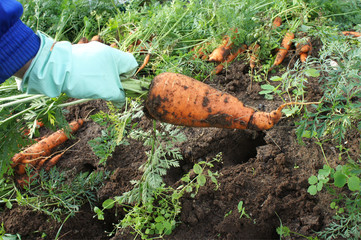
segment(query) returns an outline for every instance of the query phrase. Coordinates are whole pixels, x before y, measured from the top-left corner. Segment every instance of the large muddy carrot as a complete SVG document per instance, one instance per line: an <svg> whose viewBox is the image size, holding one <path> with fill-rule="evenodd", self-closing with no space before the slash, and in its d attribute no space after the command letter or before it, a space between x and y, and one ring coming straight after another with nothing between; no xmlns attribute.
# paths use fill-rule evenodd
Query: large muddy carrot
<svg viewBox="0 0 361 240"><path fill-rule="evenodd" d="M293 40L295 36L293 33L289 32L287 32L282 41L281 46L281 47L278 51L274 62L273 65L270 70L274 68L276 66L281 64L285 58L288 53L288 52L290 49L292 44L292 40Z"/></svg>
<svg viewBox="0 0 361 240"><path fill-rule="evenodd" d="M235 129L243 129L266 130L272 128L280 120L282 115L281 110L286 106L292 103L284 104L277 109L271 112L258 112L254 109L246 106L238 99L230 94L219 91L202 82L181 74L171 73L163 73L158 75L154 78L150 87L149 94L145 104L147 113L155 119L176 125L195 127L211 127Z"/></svg>
<svg viewBox="0 0 361 240"><path fill-rule="evenodd" d="M23 151L19 153L15 154L11 160L12 161L11 165L13 168L19 165L23 165L23 161L25 165L27 163L30 161L35 163L33 165L42 159L42 157L50 155L53 148L54 148L65 142L68 138L64 130L59 130L52 134L27 148ZM81 119L73 122L69 124L72 134L80 128L84 121Z"/></svg>

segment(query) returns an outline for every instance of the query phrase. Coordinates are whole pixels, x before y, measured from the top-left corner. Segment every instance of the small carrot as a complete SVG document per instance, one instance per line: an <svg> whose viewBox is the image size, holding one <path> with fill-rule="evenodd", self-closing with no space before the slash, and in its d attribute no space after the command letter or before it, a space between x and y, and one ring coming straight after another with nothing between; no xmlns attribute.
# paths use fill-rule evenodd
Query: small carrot
<svg viewBox="0 0 361 240"><path fill-rule="evenodd" d="M300 60L302 63L306 62L308 55L308 53L306 52L302 52L298 55L300 55Z"/></svg>
<svg viewBox="0 0 361 240"><path fill-rule="evenodd" d="M191 51L196 53L193 54L193 58L192 59L194 60L198 58L201 58L202 60L206 60L208 57L204 50L205 46L197 46L193 47ZM198 47L198 51L197 49Z"/></svg>
<svg viewBox="0 0 361 240"><path fill-rule="evenodd" d="M52 167L56 165L57 161L58 162L65 152L61 152L63 153L60 153L51 158L47 163L47 165L45 169L47 171L49 171Z"/></svg>
<svg viewBox="0 0 361 240"><path fill-rule="evenodd" d="M143 63L138 69L137 71L134 75L134 76L138 74L143 68L144 70L144 68L148 63L150 58L150 54L148 53L145 57Z"/></svg>
<svg viewBox="0 0 361 240"><path fill-rule="evenodd" d="M256 65L257 60L258 62L258 56L260 48L259 44L255 43L256 44L252 44L249 48L251 52L250 61L250 67L252 71L253 71L253 70Z"/></svg>
<svg viewBox="0 0 361 240"><path fill-rule="evenodd" d="M231 48L232 50L233 43L230 43L229 45L229 38L230 37L226 36L223 41L222 45L221 45L214 50L213 51L209 56L208 60L210 61L219 62L224 62L229 54L230 54Z"/></svg>
<svg viewBox="0 0 361 240"><path fill-rule="evenodd" d="M68 138L64 130L59 130L54 133L34 144L27 148L23 151L19 153L15 154L11 160L12 161L11 166L14 168L23 162L29 160L33 160L37 159L38 161L42 157L50 155L52 149L61 144L65 142ZM84 121L81 119L73 122L69 124L72 133L78 130L82 125Z"/></svg>
<svg viewBox="0 0 361 240"><path fill-rule="evenodd" d="M26 187L24 186L29 186L31 182L32 183L35 180L38 175L38 173L36 172L34 172L29 175L31 176L26 175L22 175L17 177L16 181L18 185L22 188Z"/></svg>
<svg viewBox="0 0 361 240"><path fill-rule="evenodd" d="M300 46L299 50L297 50L301 53L306 53L310 51L311 51L312 48L310 44L305 44L307 45Z"/></svg>
<svg viewBox="0 0 361 240"><path fill-rule="evenodd" d="M224 67L223 63L219 63L221 64L218 64L212 72L212 74L216 74L216 75L220 73L221 73L221 72L224 68Z"/></svg>
<svg viewBox="0 0 361 240"><path fill-rule="evenodd" d="M300 60L301 62L305 62L308 56L312 51L312 45L310 39L307 39L306 43L298 43L296 47L296 54L300 55Z"/></svg>
<svg viewBox="0 0 361 240"><path fill-rule="evenodd" d="M154 78L150 87L148 97L145 103L147 113L154 119L173 124L192 127L212 127L234 129L242 129L265 130L272 128L281 118L282 114L281 112L283 108L292 103L286 103L270 113L264 112L258 112L252 108L246 106L237 98L227 93L222 92L202 82L181 74L171 73L161 73Z"/></svg>
<svg viewBox="0 0 361 240"><path fill-rule="evenodd" d="M78 42L77 44L84 44L89 42L87 38L86 37L82 37Z"/></svg>
<svg viewBox="0 0 361 240"><path fill-rule="evenodd" d="M282 18L278 16L273 20L272 24L273 28L273 29L277 29L276 28L281 26L282 22Z"/></svg>
<svg viewBox="0 0 361 240"><path fill-rule="evenodd" d="M291 48L292 42L295 36L293 33L289 32L287 32L283 39L281 44L281 48L278 51L274 62L272 67L269 69L271 70L276 66L280 65L283 61L288 53L289 49Z"/></svg>
<svg viewBox="0 0 361 240"><path fill-rule="evenodd" d="M97 41L102 43L103 42L100 36L98 35L96 35L92 37L91 41Z"/></svg>
<svg viewBox="0 0 361 240"><path fill-rule="evenodd" d="M117 43L113 43L109 45L111 46L110 47L114 48L118 48L118 47Z"/></svg>
<svg viewBox="0 0 361 240"><path fill-rule="evenodd" d="M236 52L232 53L228 56L226 61L225 62L227 63L229 63L233 61L238 55L242 53L247 49L247 45L243 44L245 45L243 45L239 48L238 49ZM225 63L223 62L216 66L216 67L212 73L213 74L219 74L224 68L224 64Z"/></svg>
<svg viewBox="0 0 361 240"><path fill-rule="evenodd" d="M247 47L247 45L243 44L242 46L238 48L236 52L230 54L227 58L226 62L229 63L233 61L236 57L246 51Z"/></svg>
<svg viewBox="0 0 361 240"><path fill-rule="evenodd" d="M346 36L361 37L361 33L360 32L350 31L343 31L342 34L344 34Z"/></svg>

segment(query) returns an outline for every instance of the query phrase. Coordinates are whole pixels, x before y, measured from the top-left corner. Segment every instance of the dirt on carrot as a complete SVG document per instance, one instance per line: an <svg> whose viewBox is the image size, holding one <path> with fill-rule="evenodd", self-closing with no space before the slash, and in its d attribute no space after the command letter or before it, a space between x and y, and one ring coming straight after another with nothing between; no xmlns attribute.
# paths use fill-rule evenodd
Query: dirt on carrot
<svg viewBox="0 0 361 240"><path fill-rule="evenodd" d="M154 78L150 87L149 94L145 104L148 115L158 120L176 125L195 127L212 127L234 129L266 130L272 128L281 119L282 115L281 111L286 106L290 105L289 103L282 105L278 109L271 112L258 112L254 109L250 107L246 107L240 100L233 96L215 89L204 83L184 75L175 73L162 73Z"/></svg>

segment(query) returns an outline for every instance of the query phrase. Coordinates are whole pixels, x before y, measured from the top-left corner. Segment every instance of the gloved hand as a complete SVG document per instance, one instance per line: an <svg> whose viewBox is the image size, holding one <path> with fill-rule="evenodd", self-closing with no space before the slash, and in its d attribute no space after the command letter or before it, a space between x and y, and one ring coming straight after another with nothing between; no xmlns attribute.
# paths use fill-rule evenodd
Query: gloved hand
<svg viewBox="0 0 361 240"><path fill-rule="evenodd" d="M41 40L41 45L38 52L24 76L20 89L29 94L44 94L50 97L56 97L65 92L70 97L83 99L88 98L109 100L119 105L125 102L125 94L121 83L121 79L128 78L133 75L138 65L132 54L118 50L96 41L85 44L77 44L73 45L69 42L62 41L54 44L54 40L46 36L43 33L37 32Z"/></svg>

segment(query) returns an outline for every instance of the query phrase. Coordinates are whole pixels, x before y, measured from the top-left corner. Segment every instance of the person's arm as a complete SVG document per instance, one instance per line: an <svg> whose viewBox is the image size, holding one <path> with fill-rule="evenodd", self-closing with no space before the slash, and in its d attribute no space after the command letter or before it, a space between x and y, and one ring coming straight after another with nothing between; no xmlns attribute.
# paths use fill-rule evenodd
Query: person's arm
<svg viewBox="0 0 361 240"><path fill-rule="evenodd" d="M0 0L0 84L13 75L22 79L19 89L29 94L43 94L50 97L56 97L63 93L67 94L69 97L85 99L102 99L112 101L120 106L125 100L125 94L121 83L121 79L128 78L133 75L138 65L133 55L110 47L104 44L93 42L85 44L75 45L65 41L55 42L55 40L43 33L38 31L36 34L20 20L23 10L22 5L18 2L14 0Z"/></svg>
<svg viewBox="0 0 361 240"><path fill-rule="evenodd" d="M14 75L21 78L23 77L33 58L34 58L38 51L40 46L40 38L28 27L20 20L23 10L21 3L15 0L1 0L0 3L0 72L0 84L4 82L7 79Z"/></svg>

